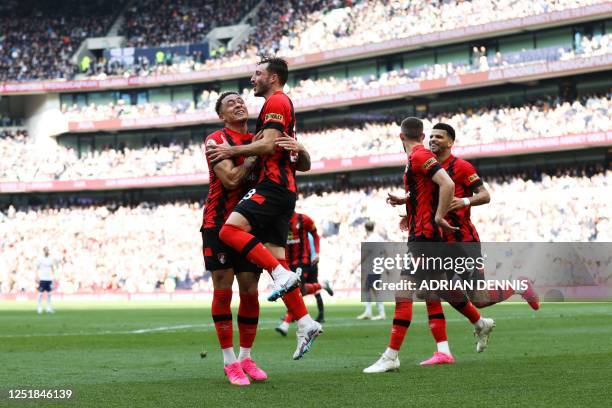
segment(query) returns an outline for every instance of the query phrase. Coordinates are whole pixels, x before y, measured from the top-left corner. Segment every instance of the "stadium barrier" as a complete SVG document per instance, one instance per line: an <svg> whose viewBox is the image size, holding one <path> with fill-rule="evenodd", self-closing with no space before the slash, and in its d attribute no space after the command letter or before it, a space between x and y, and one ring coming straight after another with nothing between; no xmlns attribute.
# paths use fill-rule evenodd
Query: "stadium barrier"
<svg viewBox="0 0 612 408"><path fill-rule="evenodd" d="M208 183L208 173L179 175L139 177L112 179L69 180L63 181L58 180L35 182L0 182L0 193L50 192L123 189L161 187L184 185L200 185ZM453 151L456 156L467 158L508 155L512 154L531 153L612 145L612 129L605 132L597 132L499 142L480 145L454 147ZM313 162L309 174L315 174L351 171L375 167L384 167L403 166L405 162L405 153L389 153L387 154L373 155L348 158L327 159Z"/></svg>
<svg viewBox="0 0 612 408"><path fill-rule="evenodd" d="M287 59L292 69L297 69L334 62L415 49L425 46L429 47L453 41L499 35L517 31L531 30L542 27L560 25L590 19L604 18L612 15L612 1L594 5L487 23L483 24L397 39L308 54ZM0 94L20 94L112 89L168 85L220 80L248 76L253 70L254 64L241 64L240 66L208 69L201 71L185 73L123 78L116 77L98 80L94 79L59 81L8 82L0 84Z"/></svg>
<svg viewBox="0 0 612 408"><path fill-rule="evenodd" d="M293 98L294 106L298 112L388 100L409 95L420 95L430 93L496 85L510 80L521 81L571 75L605 69L612 69L612 53L602 55L561 61L546 62L538 61L531 63L492 69L488 71L468 73L461 75L452 75L444 78L416 81L405 84L394 85L356 91L344 92L306 98ZM88 120L67 122L67 132L89 132L126 130L197 125L203 123L215 123L220 122L218 115L212 110L189 113L139 118L111 119L94 121ZM249 116L255 118L263 105L262 100L257 103L248 105Z"/></svg>

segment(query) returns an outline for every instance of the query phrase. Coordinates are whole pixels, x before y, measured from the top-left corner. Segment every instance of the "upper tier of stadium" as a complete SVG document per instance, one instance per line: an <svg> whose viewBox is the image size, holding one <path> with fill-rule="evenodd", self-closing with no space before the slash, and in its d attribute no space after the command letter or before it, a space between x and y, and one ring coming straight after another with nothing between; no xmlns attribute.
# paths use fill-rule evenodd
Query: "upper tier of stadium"
<svg viewBox="0 0 612 408"><path fill-rule="evenodd" d="M601 0L543 0L536 2L527 0L417 1L406 2L388 1L344 1L338 0L258 2L251 0L243 0L230 3L208 0L167 2L162 0L135 0L123 9L123 2L115 1L82 2L75 0L40 2L10 0L0 6L0 82L72 79L80 75L101 78L109 76L136 77L133 82L100 81L101 87L138 85L143 77L150 83L192 82L247 75L261 54L274 54L288 58L293 68L440 44L585 20L608 17L612 11L612 2ZM129 66L116 60L93 57L88 65L74 59L84 39L112 34L122 35L127 46L150 47L201 43L212 29L237 23L251 23L250 34L228 51L206 57L200 51L181 55L166 52L162 60L139 59ZM35 89L9 84L0 85L0 92L7 93ZM66 84L66 89L92 86L89 80ZM56 84L42 90L65 89ZM168 77L161 74L179 74Z"/></svg>

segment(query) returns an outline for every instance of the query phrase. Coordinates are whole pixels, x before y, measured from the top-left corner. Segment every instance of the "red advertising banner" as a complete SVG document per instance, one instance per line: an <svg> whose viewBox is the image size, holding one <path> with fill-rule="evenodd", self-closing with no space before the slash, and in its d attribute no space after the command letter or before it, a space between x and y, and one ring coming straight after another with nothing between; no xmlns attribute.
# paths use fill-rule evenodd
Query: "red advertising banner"
<svg viewBox="0 0 612 408"><path fill-rule="evenodd" d="M115 179L100 179L65 181L22 182L0 182L0 193L56 192L69 191L105 190L162 187L185 185L203 185L208 183L208 173L198 174L142 177ZM577 149L597 146L612 145L612 130L604 132L597 132L501 142L481 145L455 147L453 151L458 157L468 158L511 155L561 150ZM352 171L371 168L401 166L405 164L405 153L390 153L386 154L347 158L329 159L313 162L311 170L308 174L317 174Z"/></svg>
<svg viewBox="0 0 612 408"><path fill-rule="evenodd" d="M313 53L287 59L292 69L296 69L329 63L336 61L353 59L419 48L425 45L429 47L458 40L465 40L486 35L498 35L520 30L531 30L543 26L565 24L586 19L604 18L612 15L612 2L605 2L589 6L500 21L409 37L321 52ZM248 76L253 70L253 64L245 64L234 67L208 69L203 71L175 74L157 75L146 77L114 77L106 79L90 79L63 81L4 82L0 84L0 94L18 94L79 91L128 88L133 87L145 87L213 81Z"/></svg>
<svg viewBox="0 0 612 408"><path fill-rule="evenodd" d="M612 53L585 58L576 58L571 60L547 62L536 62L486 71L455 75L444 78L418 81L392 86L383 86L378 88L338 93L301 99L294 98L294 106L298 112L324 108L329 108L387 100L407 95L421 95L435 92L455 90L479 86L484 87L515 80L541 79L546 77L563 76L612 68ZM85 132L112 131L161 127L187 126L205 123L212 123L219 122L218 116L211 110L185 114L179 114L142 118L114 119L91 121L68 122L68 132ZM261 103L249 105L248 109L251 117L256 117L263 103L263 99Z"/></svg>

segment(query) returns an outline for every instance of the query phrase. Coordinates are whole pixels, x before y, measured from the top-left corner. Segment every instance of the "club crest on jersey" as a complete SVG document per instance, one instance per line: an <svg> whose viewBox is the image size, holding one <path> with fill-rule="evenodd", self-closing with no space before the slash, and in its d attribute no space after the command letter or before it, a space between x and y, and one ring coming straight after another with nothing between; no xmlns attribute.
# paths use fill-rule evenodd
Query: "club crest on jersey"
<svg viewBox="0 0 612 408"><path fill-rule="evenodd" d="M226 254L224 253L218 253L217 257L220 263L224 265L226 262Z"/></svg>
<svg viewBox="0 0 612 408"><path fill-rule="evenodd" d="M427 170L431 167L437 163L437 160L433 157L429 159L423 164L423 169Z"/></svg>
<svg viewBox="0 0 612 408"><path fill-rule="evenodd" d="M207 146L210 146L217 145L217 142L213 139L209 139L206 143Z"/></svg>
<svg viewBox="0 0 612 408"><path fill-rule="evenodd" d="M274 121L283 122L284 118L284 116L280 114L276 113L269 113L265 115L265 121Z"/></svg>
<svg viewBox="0 0 612 408"><path fill-rule="evenodd" d="M478 174L475 173L473 174L468 177L468 181L471 183L479 179L479 178Z"/></svg>

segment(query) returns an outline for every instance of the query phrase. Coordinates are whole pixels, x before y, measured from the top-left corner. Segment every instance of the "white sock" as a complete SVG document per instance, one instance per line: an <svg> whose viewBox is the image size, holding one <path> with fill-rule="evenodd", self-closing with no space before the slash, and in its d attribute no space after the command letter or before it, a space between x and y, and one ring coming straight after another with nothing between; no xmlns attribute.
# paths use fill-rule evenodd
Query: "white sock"
<svg viewBox="0 0 612 408"><path fill-rule="evenodd" d="M383 354L387 357L391 359L396 359L398 356L399 351L388 347Z"/></svg>
<svg viewBox="0 0 612 408"><path fill-rule="evenodd" d="M248 358L251 358L251 348L246 348L240 347L240 349L238 359L241 361L243 361Z"/></svg>
<svg viewBox="0 0 612 408"><path fill-rule="evenodd" d="M310 315L308 314L302 317L303 318L298 319L297 323L298 329L303 329L309 327L314 321Z"/></svg>
<svg viewBox="0 0 612 408"><path fill-rule="evenodd" d="M39 311L42 307L42 293L41 291L38 295L37 302Z"/></svg>
<svg viewBox="0 0 612 408"><path fill-rule="evenodd" d="M284 321L279 325L279 329L280 328L286 331L289 327L289 323L288 323Z"/></svg>
<svg viewBox="0 0 612 408"><path fill-rule="evenodd" d="M277 280L280 276L286 273L287 271L283 266L279 264L277 267L275 267L271 273L273 280Z"/></svg>
<svg viewBox="0 0 612 408"><path fill-rule="evenodd" d="M233 347L228 348L222 349L222 352L224 361L224 365L228 365L233 363L237 361L237 359L235 355Z"/></svg>
<svg viewBox="0 0 612 408"><path fill-rule="evenodd" d="M49 291L47 294L47 309L51 309L51 294Z"/></svg>
<svg viewBox="0 0 612 408"><path fill-rule="evenodd" d="M381 302L377 302L377 306L378 312L380 316L384 316L385 314L384 308L384 304Z"/></svg>
<svg viewBox="0 0 612 408"><path fill-rule="evenodd" d="M474 323L474 327L478 328L482 327L483 323L484 323L482 319L482 316L478 321Z"/></svg>
<svg viewBox="0 0 612 408"><path fill-rule="evenodd" d="M372 313L372 303L370 302L366 302L365 305L365 314L367 315L371 315Z"/></svg>
<svg viewBox="0 0 612 408"><path fill-rule="evenodd" d="M448 341L437 342L437 351L440 352L450 355L450 350Z"/></svg>

